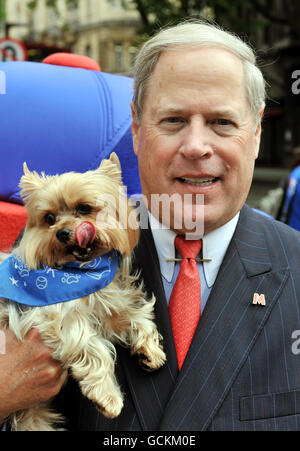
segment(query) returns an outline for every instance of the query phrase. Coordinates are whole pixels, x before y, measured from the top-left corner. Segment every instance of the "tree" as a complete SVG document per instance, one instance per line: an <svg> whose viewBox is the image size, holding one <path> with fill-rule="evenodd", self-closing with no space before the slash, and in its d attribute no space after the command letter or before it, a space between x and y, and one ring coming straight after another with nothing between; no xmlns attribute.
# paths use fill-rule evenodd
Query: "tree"
<svg viewBox="0 0 300 451"><path fill-rule="evenodd" d="M257 29L266 28L275 24L285 28L290 38L300 40L300 2L296 0L209 0L130 0L130 3L136 8L140 15L142 24L142 32L149 34L154 30L167 24L175 23L185 17L206 17L214 19L218 23L226 27L239 34L249 35L254 34Z"/></svg>
<svg viewBox="0 0 300 451"><path fill-rule="evenodd" d="M299 0L121 0L124 7L130 8L134 8L139 12L141 20L141 33L150 34L156 29L169 24L173 24L187 17L198 17L210 18L222 25L229 28L237 33L248 35L254 33L257 28L269 27L272 24L277 24L285 28L292 39L300 40L300 4ZM27 0L27 4L30 9L35 9L40 0ZM46 5L57 10L57 0L46 0ZM65 0L66 3L76 7L78 0ZM274 13L274 8L277 9Z"/></svg>
<svg viewBox="0 0 300 451"><path fill-rule="evenodd" d="M28 0L27 3L28 8L32 10L36 8L37 5L39 0ZM46 0L46 4L47 6L56 10L57 10L57 0ZM66 3L75 5L77 4L77 0L65 0Z"/></svg>
<svg viewBox="0 0 300 451"><path fill-rule="evenodd" d="M252 1L246 0L161 0L131 0L131 2L140 14L142 25L142 31L146 33L164 25L178 22L183 18L189 17L214 19L218 23L226 25L237 32L250 32L254 27L260 26L264 23L254 23L250 21L248 12L254 11L254 7Z"/></svg>

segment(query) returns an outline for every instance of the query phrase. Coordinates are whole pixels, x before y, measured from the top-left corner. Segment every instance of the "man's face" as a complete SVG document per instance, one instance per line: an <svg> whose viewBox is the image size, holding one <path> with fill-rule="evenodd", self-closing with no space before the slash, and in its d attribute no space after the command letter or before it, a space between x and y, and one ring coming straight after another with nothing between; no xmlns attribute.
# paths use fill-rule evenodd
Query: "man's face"
<svg viewBox="0 0 300 451"><path fill-rule="evenodd" d="M133 133L134 151L138 158L139 170L142 190L150 206L151 194L165 194L169 196L179 193L183 199L185 194L190 194L192 215L196 216L196 194L204 195L204 229L206 233L219 227L229 221L240 209L246 200L252 179L255 160L258 154L261 126L255 126L247 98L242 64L238 58L225 50L213 48L187 49L163 52L150 79L145 96L141 123L137 125L134 112L132 129ZM180 205L173 207L171 202L171 214L181 215ZM187 232L182 220L183 227L176 231ZM162 211L156 215L162 223ZM171 229L176 228L171 216Z"/></svg>

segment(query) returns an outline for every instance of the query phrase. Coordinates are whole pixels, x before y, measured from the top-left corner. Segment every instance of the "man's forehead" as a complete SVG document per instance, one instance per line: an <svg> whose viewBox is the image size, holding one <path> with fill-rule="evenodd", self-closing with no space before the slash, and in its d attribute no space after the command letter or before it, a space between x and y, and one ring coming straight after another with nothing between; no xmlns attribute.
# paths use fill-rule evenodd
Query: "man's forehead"
<svg viewBox="0 0 300 451"><path fill-rule="evenodd" d="M200 64L203 66L207 65L207 68L220 60L224 64L229 67L233 64L242 67L242 60L232 51L226 48L215 46L205 45L201 46L191 45L183 45L185 46L173 47L162 52L158 60L157 65L162 62L165 64L170 60L172 61L172 65L175 67L176 62L179 63L186 57L191 57L191 60L194 60L195 65Z"/></svg>
<svg viewBox="0 0 300 451"><path fill-rule="evenodd" d="M225 83L230 82L241 86L245 86L245 75L242 61L235 55L227 50L211 47L203 47L199 48L191 47L177 49L167 50L162 53L148 82L148 86L153 85L159 88L168 86L169 82L182 79L185 84L194 82L209 83L213 79L217 82Z"/></svg>
<svg viewBox="0 0 300 451"><path fill-rule="evenodd" d="M241 60L234 54L222 48L210 47L188 47L177 49L167 50L162 53L152 74L148 81L147 92L151 98L150 90L154 89L156 94L160 95L158 91L165 95L169 90L174 97L174 85L182 85L181 89L192 90L201 88L213 91L219 86L229 92L231 97L242 89L247 98L244 69ZM156 103L159 104L159 98L156 98Z"/></svg>
<svg viewBox="0 0 300 451"><path fill-rule="evenodd" d="M184 49L168 50L163 52L160 57L153 72L148 81L148 88L153 87L164 90L173 89L172 84L182 83L183 89L191 89L201 87L206 88L211 88L219 85L229 89L242 87L244 90L245 84L245 76L242 62L238 57L228 51L217 48L188 48Z"/></svg>

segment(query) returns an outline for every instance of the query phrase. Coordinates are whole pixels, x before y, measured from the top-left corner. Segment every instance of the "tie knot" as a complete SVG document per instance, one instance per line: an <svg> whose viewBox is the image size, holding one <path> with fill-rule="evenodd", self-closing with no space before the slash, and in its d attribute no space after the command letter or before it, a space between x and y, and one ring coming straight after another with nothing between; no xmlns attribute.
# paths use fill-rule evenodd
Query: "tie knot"
<svg viewBox="0 0 300 451"><path fill-rule="evenodd" d="M180 253L183 258L191 258L195 259L199 253L202 247L202 240L186 240L183 235L177 235L175 239L175 246L176 250Z"/></svg>

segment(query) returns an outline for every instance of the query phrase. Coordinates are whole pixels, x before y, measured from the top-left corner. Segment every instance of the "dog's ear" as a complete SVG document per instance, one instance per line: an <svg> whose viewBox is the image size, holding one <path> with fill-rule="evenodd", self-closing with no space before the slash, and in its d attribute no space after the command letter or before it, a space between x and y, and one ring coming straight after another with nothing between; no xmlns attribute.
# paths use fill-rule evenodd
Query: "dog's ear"
<svg viewBox="0 0 300 451"><path fill-rule="evenodd" d="M24 175L29 174L30 174L30 171L29 170L26 162L23 162L23 171Z"/></svg>
<svg viewBox="0 0 300 451"><path fill-rule="evenodd" d="M116 165L119 169L121 172L121 167L119 159L116 153L114 152L113 151L110 155L110 156L109 160Z"/></svg>
<svg viewBox="0 0 300 451"><path fill-rule="evenodd" d="M27 166L26 162L24 162L23 165L23 171L24 173L20 181L19 186L21 189L21 196L26 202L26 200L32 193L33 192L40 188L43 183L45 179L45 175L39 176L39 175L36 171L30 172Z"/></svg>
<svg viewBox="0 0 300 451"><path fill-rule="evenodd" d="M113 151L110 155L109 159L103 159L98 169L99 170L101 174L106 175L106 176L115 178L120 183L122 183L121 171L121 167L119 159L116 153L114 152Z"/></svg>

